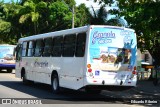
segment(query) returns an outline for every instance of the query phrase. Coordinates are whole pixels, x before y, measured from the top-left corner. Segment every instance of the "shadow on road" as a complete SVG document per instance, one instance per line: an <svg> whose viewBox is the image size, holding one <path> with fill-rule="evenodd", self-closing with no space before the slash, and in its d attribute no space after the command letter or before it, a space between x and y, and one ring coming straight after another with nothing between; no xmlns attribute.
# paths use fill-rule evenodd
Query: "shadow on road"
<svg viewBox="0 0 160 107"><path fill-rule="evenodd" d="M131 101L135 100L136 101L143 101L148 100L146 101L159 100L153 96L144 94L143 93L135 92L132 90L119 92L115 92L103 91L102 94L98 95L89 94L83 91L78 91L66 89L63 89L60 94L53 94L49 85L37 83L33 83L31 84L25 85L20 81L0 81L0 85L2 85L4 86L15 90L32 96L37 98L44 99L48 99L52 102L53 101L58 104L61 103L75 104L75 103L99 104L111 104L115 103L122 104L122 103L131 104ZM149 103L151 104L146 103L148 104L143 103L137 104L135 101L136 105L140 105L151 106L156 104ZM158 102L159 103L155 105L159 105L160 103Z"/></svg>
<svg viewBox="0 0 160 107"><path fill-rule="evenodd" d="M97 95L89 94L85 92L81 91L78 91L66 89L62 89L60 93L61 94L53 94L51 90L50 85L43 84L37 83L36 83L25 85L21 82L19 81L0 81L0 84L9 88L25 93L30 95L34 97L45 99L55 100L60 101L69 101L69 103L75 103L75 101L80 103L80 102L86 103L84 102L89 103L89 102L96 103L107 103L105 102L113 103L118 102L116 101L122 102L123 99L117 99L113 98L103 95Z"/></svg>

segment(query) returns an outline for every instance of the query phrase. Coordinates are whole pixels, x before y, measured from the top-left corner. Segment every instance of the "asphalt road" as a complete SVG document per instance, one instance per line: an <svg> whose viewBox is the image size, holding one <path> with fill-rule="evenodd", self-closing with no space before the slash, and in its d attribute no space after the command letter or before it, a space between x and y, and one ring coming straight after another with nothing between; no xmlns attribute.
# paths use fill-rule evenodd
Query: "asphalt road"
<svg viewBox="0 0 160 107"><path fill-rule="evenodd" d="M15 74L14 73L10 73L0 72L0 98L6 99L9 98L16 99L20 99L25 100L26 98L30 99L35 98L43 99L42 103L43 102L46 104L58 104L58 107L60 103L62 107L64 106L66 107L67 106L71 107L75 105L77 106L81 106L81 104L87 104L87 107L91 107L89 106L96 107L101 107L105 106L106 107L106 103L108 106L120 107L118 106L123 105L124 107L137 106L143 106L142 104L138 105L128 104L122 104L124 103L123 98L133 98L133 96L143 96L133 91L114 92L107 91L103 91L102 94L98 95L93 95L86 93L82 91L77 91L65 89L59 94L53 94L51 90L49 85L48 85L37 83L26 85L23 84L20 78L15 78Z"/></svg>

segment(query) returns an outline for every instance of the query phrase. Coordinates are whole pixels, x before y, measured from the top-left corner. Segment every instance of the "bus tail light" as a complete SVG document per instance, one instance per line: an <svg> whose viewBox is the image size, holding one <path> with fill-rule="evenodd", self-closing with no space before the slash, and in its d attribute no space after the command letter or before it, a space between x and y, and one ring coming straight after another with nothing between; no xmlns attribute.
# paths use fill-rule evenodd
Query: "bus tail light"
<svg viewBox="0 0 160 107"><path fill-rule="evenodd" d="M89 67L88 72L92 72L92 69L90 68Z"/></svg>
<svg viewBox="0 0 160 107"><path fill-rule="evenodd" d="M133 73L131 74L135 74L133 75L137 74L136 70L135 70L131 72Z"/></svg>
<svg viewBox="0 0 160 107"><path fill-rule="evenodd" d="M132 74L136 75L137 73L136 69L137 69L135 65L133 72L132 70Z"/></svg>
<svg viewBox="0 0 160 107"><path fill-rule="evenodd" d="M132 70L132 74L136 75L137 74L136 70L136 66L135 65L133 72Z"/></svg>
<svg viewBox="0 0 160 107"><path fill-rule="evenodd" d="M88 72L92 72L91 65L92 64L87 64Z"/></svg>

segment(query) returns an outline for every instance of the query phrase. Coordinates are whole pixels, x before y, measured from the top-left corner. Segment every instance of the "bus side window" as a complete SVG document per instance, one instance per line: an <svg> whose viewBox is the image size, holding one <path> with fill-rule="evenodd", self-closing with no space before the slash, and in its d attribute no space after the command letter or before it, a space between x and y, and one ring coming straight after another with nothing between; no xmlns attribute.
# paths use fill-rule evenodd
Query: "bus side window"
<svg viewBox="0 0 160 107"><path fill-rule="evenodd" d="M22 47L22 57L23 57L27 55L27 42L23 42Z"/></svg>
<svg viewBox="0 0 160 107"><path fill-rule="evenodd" d="M47 56L45 57L51 56L52 52L52 45L53 47L52 43L53 45L52 38L48 38L44 40L44 49L43 56Z"/></svg>
<svg viewBox="0 0 160 107"><path fill-rule="evenodd" d="M64 41L63 52L63 56L66 57L73 57L75 53L75 44L76 38L76 34L72 34L74 35L67 35L64 37Z"/></svg>
<svg viewBox="0 0 160 107"><path fill-rule="evenodd" d="M75 56L78 57L83 57L84 55L85 50L86 38L86 33L81 33L77 35L76 49Z"/></svg>
<svg viewBox="0 0 160 107"><path fill-rule="evenodd" d="M34 55L34 41L29 41L28 51L28 55L26 55L30 57Z"/></svg>
<svg viewBox="0 0 160 107"><path fill-rule="evenodd" d="M63 38L62 36L58 37L53 38L53 43L52 56L56 57L60 57L62 53L62 50Z"/></svg>
<svg viewBox="0 0 160 107"><path fill-rule="evenodd" d="M42 56L43 52L44 43L42 39L41 40L37 40L36 43L35 48L35 52L36 53L33 55L37 57Z"/></svg>

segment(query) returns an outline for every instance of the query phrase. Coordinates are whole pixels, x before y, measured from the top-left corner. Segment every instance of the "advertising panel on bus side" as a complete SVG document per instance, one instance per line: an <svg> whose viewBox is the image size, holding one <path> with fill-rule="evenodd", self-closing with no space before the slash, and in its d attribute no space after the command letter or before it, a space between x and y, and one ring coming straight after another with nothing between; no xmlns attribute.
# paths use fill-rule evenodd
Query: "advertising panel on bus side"
<svg viewBox="0 0 160 107"><path fill-rule="evenodd" d="M109 28L102 28L94 27L90 35L91 38L90 39L89 49L90 63L100 63L98 64L101 70L116 71L128 71L133 70L133 69L136 65L136 48L137 50L136 38L135 34L133 30L128 30Z"/></svg>

